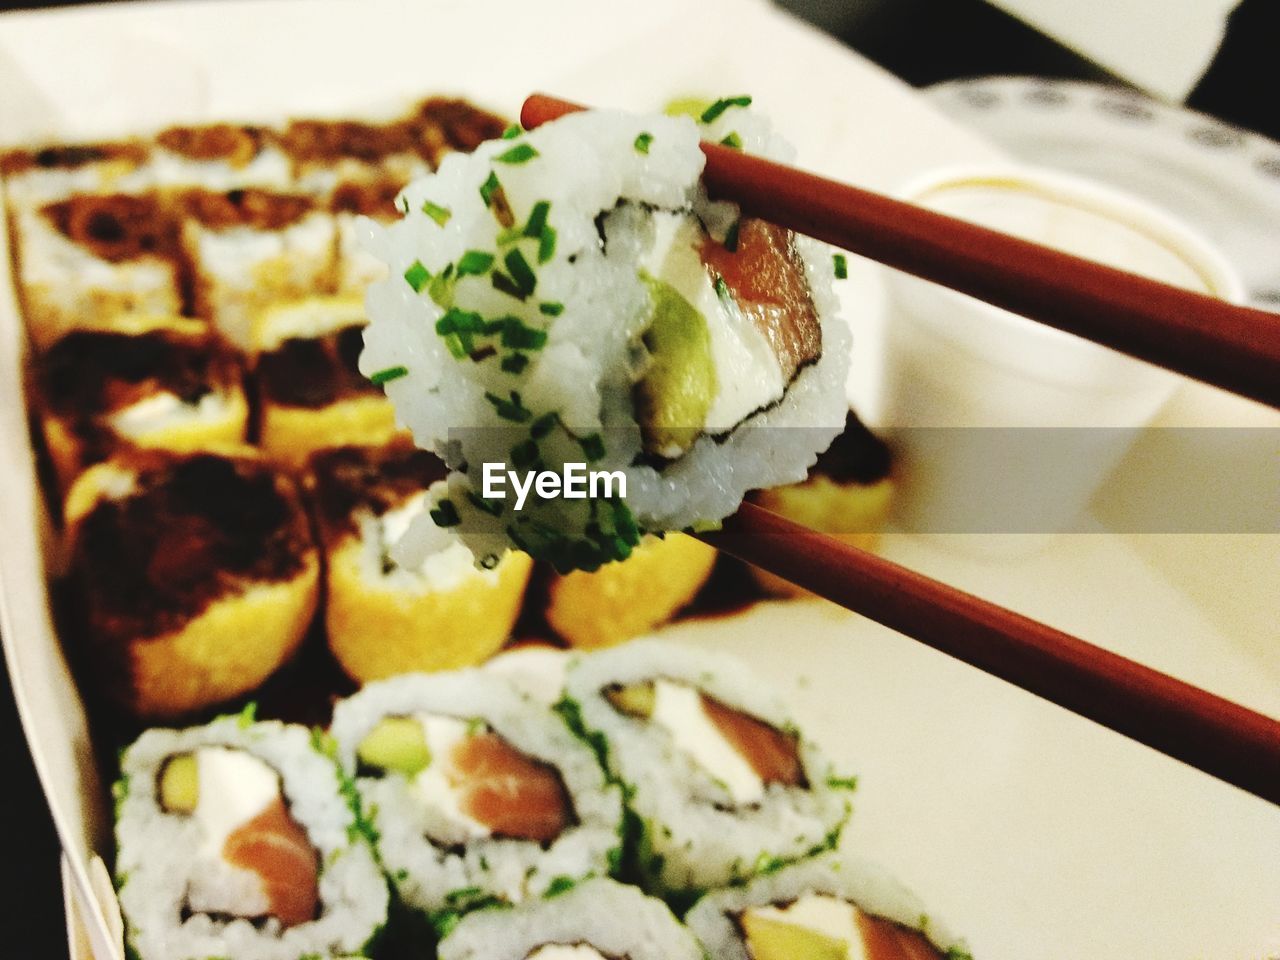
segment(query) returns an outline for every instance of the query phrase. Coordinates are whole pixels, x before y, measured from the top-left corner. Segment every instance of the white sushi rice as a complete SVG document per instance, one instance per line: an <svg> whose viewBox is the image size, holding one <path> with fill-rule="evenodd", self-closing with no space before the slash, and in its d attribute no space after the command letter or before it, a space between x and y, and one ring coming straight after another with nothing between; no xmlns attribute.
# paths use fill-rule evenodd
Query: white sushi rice
<svg viewBox="0 0 1280 960"><path fill-rule="evenodd" d="M336 705L331 729L345 771L356 773L358 745L384 717L424 715L481 721L516 749L557 769L571 801L575 821L546 847L534 841L497 837L479 837L463 843L435 843L428 835L440 813L427 807L414 784L401 773L388 770L383 777L358 777L357 784L364 807L376 825L383 864L403 901L431 915L467 906L467 902L490 896L510 903L541 894L558 881L608 873L620 842L621 802L617 788L607 783L592 752L566 729L560 719L545 706L523 696L504 677L476 669L451 673L409 674L374 683Z"/></svg>
<svg viewBox="0 0 1280 960"><path fill-rule="evenodd" d="M657 531L713 524L734 511L747 491L801 480L845 422L849 329L837 315L828 247L796 237L821 325L822 357L799 372L780 401L758 412L726 436L703 435L688 452L663 468L636 461L642 444L631 399L637 342L647 320L649 293L637 271L653 233L643 216L610 218L609 244L603 245L596 220L619 206L696 213L715 235L737 219L732 206L708 203L698 180L704 163L698 138L736 130L748 148L779 154L783 149L762 118L734 107L708 127L683 118L598 111L572 115L515 138L482 144L472 155L448 155L437 173L412 183L400 196L407 216L391 225L362 224L370 251L389 265L388 277L368 288L369 325L360 367L367 375L404 366L408 373L387 383L385 389L420 446L438 452L456 472L450 479L451 499L465 510L468 491L479 492L484 462L508 463L516 429L485 394L506 398L514 389L533 418L553 411L576 438L601 433L606 453L590 469L626 472L626 505L644 530ZM498 176L517 228L526 223L536 203L550 203L548 222L557 233L554 255L541 264L535 239L515 242L537 274L535 292L522 302L494 288L488 275L465 277L453 286L453 305L488 318L509 315L548 335L544 348L528 351L529 363L519 375L501 370L498 363L455 359L435 327L445 310L424 292L414 292L404 275L418 263L434 278L470 250L497 252L496 266L502 268L501 227L480 194L489 176ZM482 559L509 543L505 532L512 517L510 497L497 518L472 509L466 516L464 539ZM566 536L580 535L592 516L583 503L560 499L525 506L522 517L532 515ZM550 467L584 458L574 439L559 430L540 443L543 461ZM425 517L401 543L402 561L408 564L434 548L437 528ZM518 145L532 147L537 156L520 164L498 159ZM642 133L653 137L645 153L634 146ZM564 311L549 317L539 306L561 304Z"/></svg>
<svg viewBox="0 0 1280 960"><path fill-rule="evenodd" d="M665 893L686 894L740 881L780 861L796 860L834 844L850 813L852 781L840 776L814 743L802 737L785 705L766 692L764 683L736 659L659 641L640 640L583 657L569 667L565 697L577 706L585 728L605 738L609 772L624 784L629 806L645 832L639 846L644 881ZM608 686L670 680L707 693L722 704L799 737L798 750L807 785L757 784L756 799L736 804L732 783L711 773L702 762L715 751L704 743L683 740L656 717L647 721L620 713L602 693Z"/></svg>
<svg viewBox="0 0 1280 960"><path fill-rule="evenodd" d="M638 890L606 879L592 879L552 898L527 902L513 910L482 910L465 917L439 945L438 960L524 960L531 957L582 960L589 958L626 958L630 960L702 960L704 954L694 939L661 901L646 896Z"/></svg>
<svg viewBox="0 0 1280 960"><path fill-rule="evenodd" d="M686 916L686 923L703 944L712 960L752 960L737 919L743 912L754 907L791 904L813 895L823 895L850 903L865 913L892 921L919 931L942 952L958 960L969 956L963 945L939 920L928 914L919 898L880 866L864 859L833 853L794 864L755 879L744 885L715 891L702 898Z"/></svg>
<svg viewBox="0 0 1280 960"><path fill-rule="evenodd" d="M388 890L369 846L355 828L355 816L339 790L338 772L333 762L314 748L308 729L276 722L252 723L241 717L223 717L205 726L180 731L157 729L146 731L124 754L116 827L119 896L130 943L141 960L187 960L194 957L234 957L238 960L297 960L300 956L358 954L386 920ZM232 872L220 880L212 876L194 854L202 845L201 825L194 816L166 813L158 803L157 777L168 758L211 746L246 751L278 773L290 814L304 830L320 858L318 919L282 929L274 918L256 924L247 919L227 919L196 912L182 918L190 887L199 878L203 896L220 898L242 892L248 910L255 909L260 892L243 890Z"/></svg>

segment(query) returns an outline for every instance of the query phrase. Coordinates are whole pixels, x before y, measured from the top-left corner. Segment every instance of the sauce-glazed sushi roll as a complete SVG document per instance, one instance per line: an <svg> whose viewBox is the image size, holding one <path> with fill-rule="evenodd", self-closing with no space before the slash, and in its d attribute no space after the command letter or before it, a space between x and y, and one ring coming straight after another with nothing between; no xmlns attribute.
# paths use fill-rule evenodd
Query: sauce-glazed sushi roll
<svg viewBox="0 0 1280 960"><path fill-rule="evenodd" d="M457 515L460 534L482 559L512 545L567 572L627 558L642 534L714 524L735 510L746 491L800 480L844 424L849 334L832 295L833 258L822 246L708 200L699 181L704 161L698 137L729 138L751 150L773 147L758 117L726 101L712 122L596 111L577 114L443 160L438 173L409 184L404 218L371 232L371 249L388 263L388 277L369 287L370 326L360 368L380 378L417 443L436 452L453 468L444 512ZM595 490L580 498L559 495L569 484L568 465L575 465L581 494L587 469L596 476ZM556 480L519 499L512 488L533 472ZM405 542L408 551L429 549L433 532L423 526ZM489 482L497 465L501 487Z"/></svg>
<svg viewBox="0 0 1280 960"><path fill-rule="evenodd" d="M464 917L438 947L439 960L644 960L704 960L704 954L688 930L679 923L665 904L632 888L607 879L591 879L553 897L529 902L511 910L481 910Z"/></svg>
<svg viewBox="0 0 1280 960"><path fill-rule="evenodd" d="M12 210L34 208L78 194L91 194L144 189L149 182L147 167L149 147L139 139L122 141L73 144L52 144L41 147L12 150L0 155L0 172L5 182L5 196Z"/></svg>
<svg viewBox="0 0 1280 960"><path fill-rule="evenodd" d="M80 629L75 635L93 690L140 718L174 718L254 690L295 652L312 619L317 598L320 562L307 516L294 483L247 449L238 452L177 454L158 450L135 450L87 469L73 485L63 506L71 545L73 587Z"/></svg>
<svg viewBox="0 0 1280 960"><path fill-rule="evenodd" d="M615 864L620 840L622 806L617 788L607 782L591 749L573 735L549 708L524 696L497 674L474 670L447 674L411 674L371 684L335 707L331 731L344 772L355 777L363 806L373 821L383 864L399 897L410 907L427 915L438 929L454 915L483 904L521 902L590 875L606 875Z"/></svg>
<svg viewBox="0 0 1280 960"><path fill-rule="evenodd" d="M526 554L509 552L494 570L476 569L467 550L457 543L413 568L403 568L390 555L391 547L415 515L426 508L427 488L446 474L443 466L435 456L402 441L383 448L347 447L314 456L309 477L326 561L327 591L325 619L330 650L347 673L359 683L414 671L435 671L478 665L505 645L518 615L532 563Z"/></svg>
<svg viewBox="0 0 1280 960"><path fill-rule="evenodd" d="M215 191L251 187L286 190L291 182L291 168L288 158L278 145L276 133L265 127L225 123L215 123L198 126L176 126L165 129L156 135L151 150L150 171L157 185L164 187L196 186Z"/></svg>
<svg viewBox="0 0 1280 960"><path fill-rule="evenodd" d="M862 549L875 550L890 513L895 487L891 474L892 458L888 446L864 426L855 413L849 411L845 429L819 457L806 480L801 483L759 491L749 495L753 502L805 526L834 536ZM765 590L781 596L805 596L808 592L760 568L752 567L752 573Z"/></svg>
<svg viewBox="0 0 1280 960"><path fill-rule="evenodd" d="M814 744L804 738L784 705L765 692L763 682L734 659L658 641L637 641L582 657L569 668L564 707L588 735L602 740L609 773L623 785L634 826L630 853L641 882L652 891L684 900L707 889L744 880L767 867L805 857L834 845L850 813L853 781L838 774Z"/></svg>
<svg viewBox="0 0 1280 960"><path fill-rule="evenodd" d="M72 329L105 327L124 314L171 316L181 314L183 307L176 224L165 206L155 194L75 195L43 206L14 210L12 223L19 288L30 336L38 348L45 348Z"/></svg>
<svg viewBox="0 0 1280 960"><path fill-rule="evenodd" d="M230 343L247 352L254 352L272 307L332 291L334 281L336 230L333 218L319 201L300 193L280 193L254 188L217 192L198 189L183 192L177 201L182 213L182 246L193 267L195 312L209 320Z"/></svg>
<svg viewBox="0 0 1280 960"><path fill-rule="evenodd" d="M358 365L366 322L362 303L357 298L313 297L274 307L262 316L257 341L255 372L259 405L259 442L268 458L299 471L314 451L348 445L381 445L397 434L394 410L380 389L359 372Z"/></svg>
<svg viewBox="0 0 1280 960"><path fill-rule="evenodd" d="M933 960L972 960L968 950L925 911L924 905L910 891L874 864L844 855L831 854L785 867L740 886L712 892L698 902L685 919L705 947L711 960Z"/></svg>
<svg viewBox="0 0 1280 960"><path fill-rule="evenodd" d="M79 330L65 336L33 361L34 397L42 432L63 494L82 470L128 447L157 447L181 452L245 441L248 413L239 360L201 323L186 318L123 317L108 331Z"/></svg>
<svg viewBox="0 0 1280 960"><path fill-rule="evenodd" d="M290 122L281 135L281 147L290 159L294 178L299 189L318 195L327 194L342 182L389 178L405 183L430 171L430 164L420 148L415 125L404 119L379 123L336 119L300 119Z"/></svg>
<svg viewBox="0 0 1280 960"><path fill-rule="evenodd" d="M509 122L462 99L439 97L430 97L417 104L408 116L408 122L414 130L419 147L434 170L450 152L470 153L482 143L500 137L508 127Z"/></svg>
<svg viewBox="0 0 1280 960"><path fill-rule="evenodd" d="M117 884L131 955L139 960L186 960L197 957L233 957L237 960L315 960L361 953L385 922L389 894L364 830L340 789L338 771L305 728L232 715L190 730L149 730L123 753L116 791Z"/></svg>
<svg viewBox="0 0 1280 960"><path fill-rule="evenodd" d="M649 632L669 620L695 597L710 575L716 559L716 551L700 541L679 533L669 533L663 538L645 536L627 559L604 566L594 572L574 571L564 575L553 575L547 586L546 620L553 630L573 647L592 648L613 645Z"/></svg>

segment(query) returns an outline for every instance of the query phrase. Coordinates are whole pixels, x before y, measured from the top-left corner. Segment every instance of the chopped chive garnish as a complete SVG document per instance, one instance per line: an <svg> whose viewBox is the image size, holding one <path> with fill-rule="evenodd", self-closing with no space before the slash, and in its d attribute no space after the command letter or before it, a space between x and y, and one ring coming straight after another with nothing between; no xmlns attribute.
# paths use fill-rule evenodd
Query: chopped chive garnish
<svg viewBox="0 0 1280 960"><path fill-rule="evenodd" d="M705 124L712 123L727 110L732 107L747 107L751 105L752 97L745 95L721 99L716 101L704 110L699 120Z"/></svg>
<svg viewBox="0 0 1280 960"><path fill-rule="evenodd" d="M524 163L540 155L531 144L523 143L515 146L494 158L496 162L514 165Z"/></svg>
<svg viewBox="0 0 1280 960"><path fill-rule="evenodd" d="M636 137L634 144L634 149L639 153L648 155L650 146L654 140L654 136L648 132L643 132Z"/></svg>
<svg viewBox="0 0 1280 960"><path fill-rule="evenodd" d="M504 262L511 279L519 291L519 299L524 299L536 289L536 276L519 249L513 249L508 251L504 257Z"/></svg>
<svg viewBox="0 0 1280 960"><path fill-rule="evenodd" d="M444 226L452 216L451 210L427 200L422 207L422 212L431 218L440 226Z"/></svg>
<svg viewBox="0 0 1280 960"><path fill-rule="evenodd" d="M734 222L727 231L725 236L724 243L725 248L730 252L736 252L738 248L740 225L740 220Z"/></svg>
<svg viewBox="0 0 1280 960"><path fill-rule="evenodd" d="M713 285L717 296L721 301L727 305L732 302L732 297L727 284L722 276L717 275Z"/></svg>
<svg viewBox="0 0 1280 960"><path fill-rule="evenodd" d="M523 406L520 395L517 391L510 391L510 399L504 399L494 394L486 392L485 397L494 407L498 415L503 418L515 422L526 422L532 418L532 413Z"/></svg>
<svg viewBox="0 0 1280 960"><path fill-rule="evenodd" d="M743 147L743 142L739 134L735 131L732 131L720 141L720 144L740 151Z"/></svg>
<svg viewBox="0 0 1280 960"><path fill-rule="evenodd" d="M494 172L491 170L489 176L479 189L482 200L486 206L490 206L494 193L501 188L501 186Z"/></svg>
<svg viewBox="0 0 1280 960"><path fill-rule="evenodd" d="M407 197L400 196L396 202L397 209L399 209L402 214L407 214L409 210L409 203Z"/></svg>
<svg viewBox="0 0 1280 960"><path fill-rule="evenodd" d="M394 366L374 372L369 378L372 383L379 386L407 375L409 370L403 366Z"/></svg>
<svg viewBox="0 0 1280 960"><path fill-rule="evenodd" d="M469 275L481 276L490 269L494 261L494 255L483 251L469 250L462 255L457 264L457 274L459 278Z"/></svg>
<svg viewBox="0 0 1280 960"><path fill-rule="evenodd" d="M546 201L539 201L534 207L523 231L524 237L540 238L547 226L547 218L549 213L550 203Z"/></svg>
<svg viewBox="0 0 1280 960"><path fill-rule="evenodd" d="M523 130L521 126L517 124L512 124L505 129L501 136L502 139L513 139L521 134Z"/></svg>
<svg viewBox="0 0 1280 960"><path fill-rule="evenodd" d="M553 317L558 316L564 312L564 305L559 302L544 302L539 305L539 311L545 315Z"/></svg>
<svg viewBox="0 0 1280 960"><path fill-rule="evenodd" d="M537 443L531 439L526 439L510 449L511 463L519 469L527 468L539 459L540 453Z"/></svg>
<svg viewBox="0 0 1280 960"><path fill-rule="evenodd" d="M517 375L523 372L528 365L529 359L527 355L520 353L512 353L501 360L500 366L503 371Z"/></svg>
<svg viewBox="0 0 1280 960"><path fill-rule="evenodd" d="M432 520L436 526L444 528L453 527L459 525L461 520L455 506L452 501L446 498L441 500L429 513Z"/></svg>
<svg viewBox="0 0 1280 960"><path fill-rule="evenodd" d="M421 262L416 260L404 273L404 278L416 294L420 293L429 281L431 277L430 273Z"/></svg>
<svg viewBox="0 0 1280 960"><path fill-rule="evenodd" d="M512 349L538 350L544 348L547 338L547 332L527 325L519 317L509 316L502 319L502 331L501 340L502 346Z"/></svg>
<svg viewBox="0 0 1280 960"><path fill-rule="evenodd" d="M601 460L605 454L605 448L602 437L598 432L585 437L579 438L579 443L587 460L593 462Z"/></svg>
<svg viewBox="0 0 1280 960"><path fill-rule="evenodd" d="M531 424L530 431L531 436L535 439L540 439L548 435L554 427L558 416L554 413L548 413L538 418Z"/></svg>
<svg viewBox="0 0 1280 960"><path fill-rule="evenodd" d="M539 246L538 258L539 264L546 264L554 255L556 246L557 234L554 228L547 226L542 233Z"/></svg>
<svg viewBox="0 0 1280 960"><path fill-rule="evenodd" d="M450 308L436 323L436 332L441 335L452 333L480 333L487 332L485 323L479 313L454 308Z"/></svg>
<svg viewBox="0 0 1280 960"><path fill-rule="evenodd" d="M468 356L469 352L467 345L463 341L461 335L454 333L450 333L443 336L446 347L455 359L462 359Z"/></svg>
<svg viewBox="0 0 1280 960"><path fill-rule="evenodd" d="M491 274L491 281L494 288L516 299L524 299L525 297L520 288L508 275L499 270L495 269Z"/></svg>
<svg viewBox="0 0 1280 960"><path fill-rule="evenodd" d="M848 275L848 270L847 259L844 254L836 253L833 257L834 274L837 279L847 279Z"/></svg>

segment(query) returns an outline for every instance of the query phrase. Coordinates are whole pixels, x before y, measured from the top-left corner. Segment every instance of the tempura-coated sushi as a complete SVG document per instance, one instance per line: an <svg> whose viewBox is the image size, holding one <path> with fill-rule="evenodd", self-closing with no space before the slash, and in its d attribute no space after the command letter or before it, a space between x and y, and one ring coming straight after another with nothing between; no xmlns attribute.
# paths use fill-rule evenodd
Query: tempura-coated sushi
<svg viewBox="0 0 1280 960"><path fill-rule="evenodd" d="M382 445L397 433L394 410L381 391L357 370L365 324L363 304L356 298L314 297L276 306L262 315L257 338L259 353L255 362L255 380L258 388L259 442L268 458L299 471L314 451L350 445Z"/></svg>
<svg viewBox="0 0 1280 960"><path fill-rule="evenodd" d="M607 879L591 879L553 897L528 902L512 910L481 910L463 918L439 946L439 960L655 960L703 960L703 953L689 931L679 923L665 904L629 887Z"/></svg>
<svg viewBox="0 0 1280 960"><path fill-rule="evenodd" d="M72 582L78 619L82 621L73 648L88 669L95 692L140 718L172 718L222 702L255 689L295 652L312 618L317 598L320 560L296 486L247 449L233 452L180 454L157 450L135 450L89 468L73 485L63 507L72 549Z"/></svg>
<svg viewBox="0 0 1280 960"><path fill-rule="evenodd" d="M157 194L77 195L39 207L15 209L12 222L19 289L29 333L38 348L46 348L70 330L106 327L119 316L131 314L170 316L182 314L183 302L176 225Z"/></svg>
<svg viewBox="0 0 1280 960"><path fill-rule="evenodd" d="M530 700L495 673L472 670L445 674L411 674L373 683L335 707L331 729L344 771L355 777L362 802L376 828L382 861L401 900L439 925L451 916L481 904L522 902L591 875L605 875L617 864L622 810L617 788L607 782L590 747L574 736L546 705Z"/></svg>
<svg viewBox="0 0 1280 960"><path fill-rule="evenodd" d="M667 621L692 600L711 574L717 551L702 542L680 533L669 533L663 538L645 537L626 560L606 565L593 572L579 571L553 576L547 586L546 620L552 629L571 646L585 648L608 646L645 634Z"/></svg>
<svg viewBox="0 0 1280 960"><path fill-rule="evenodd" d="M439 453L454 470L440 513L449 516L480 558L495 556L505 542L568 572L628 557L642 534L715 523L733 511L747 491L799 480L844 423L848 330L833 312L832 261L818 245L708 200L698 180L704 162L697 141L728 123L747 149L766 148L773 141L735 99L701 129L689 119L599 112L571 115L527 133L483 144L472 154L446 156L438 172L405 188L405 218L374 232L373 250L388 263L389 276L369 288L370 325L360 368L381 380L419 444ZM517 474L558 474L574 463L609 480L579 500L536 489L518 508L511 490L485 493L487 463ZM405 541L406 552L428 550L436 533L423 524Z"/></svg>
<svg viewBox="0 0 1280 960"><path fill-rule="evenodd" d="M494 570L476 569L466 549L457 543L413 568L402 568L390 555L392 545L416 514L425 508L427 488L446 474L436 457L403 441L381 448L345 448L316 455L311 462L310 480L326 560L327 598L325 617L329 647L345 671L359 683L414 671L435 671L477 665L503 647L518 616L532 563L526 554L510 552Z"/></svg>
<svg viewBox="0 0 1280 960"><path fill-rule="evenodd" d="M124 316L107 331L79 330L69 333L33 361L33 385L39 422L61 489L64 493L82 470L128 447L155 447L183 451L245 442L248 414L240 363L202 322L179 318Z"/></svg>
<svg viewBox="0 0 1280 960"><path fill-rule="evenodd" d="M632 867L646 888L684 901L710 888L745 881L760 871L833 847L850 813L853 781L840 775L812 742L804 737L784 705L763 690L763 683L735 659L647 639L600 651L573 662L568 673L564 708L586 734L600 743L610 774L623 785L634 828L630 837Z"/></svg>
<svg viewBox="0 0 1280 960"><path fill-rule="evenodd" d="M254 721L249 714L221 718L205 726L180 731L149 730L124 752L116 792L116 873L131 955L139 960L188 960L193 957L234 957L238 960L317 960L360 953L386 921L388 893L362 824L341 791L337 768L304 727Z"/></svg>
<svg viewBox="0 0 1280 960"><path fill-rule="evenodd" d="M199 187L215 191L249 187L283 190L290 186L291 170L288 158L278 146L276 133L265 127L225 123L213 123L199 126L175 126L167 128L156 135L151 149L150 172L156 184L162 187Z"/></svg>
<svg viewBox="0 0 1280 960"><path fill-rule="evenodd" d="M332 291L334 282L336 233L332 216L315 199L299 193L279 193L253 188L217 192L198 189L183 192L177 200L183 216L181 244L194 269L195 313L210 320L223 337L245 352L256 352L273 307Z"/></svg>
<svg viewBox="0 0 1280 960"><path fill-rule="evenodd" d="M804 958L846 958L855 960L973 960L965 947L934 918L914 894L876 865L844 854L828 854L763 875L743 885L709 893L688 913L686 920L706 949L711 960L800 960Z"/></svg>

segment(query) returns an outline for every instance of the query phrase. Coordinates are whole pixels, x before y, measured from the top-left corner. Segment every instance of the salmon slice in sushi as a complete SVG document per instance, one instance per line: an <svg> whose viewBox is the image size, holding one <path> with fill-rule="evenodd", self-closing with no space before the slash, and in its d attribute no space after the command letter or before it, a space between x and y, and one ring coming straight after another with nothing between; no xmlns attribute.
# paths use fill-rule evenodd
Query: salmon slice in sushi
<svg viewBox="0 0 1280 960"><path fill-rule="evenodd" d="M83 469L129 447L157 447L181 452L244 442L249 414L239 361L202 323L184 318L123 317L110 331L82 330L71 332L34 360L35 403L41 428L63 494Z"/></svg>
<svg viewBox="0 0 1280 960"><path fill-rule="evenodd" d="M331 730L345 771L354 776L365 809L372 811L381 857L400 899L439 925L460 913L486 903L516 903L540 896L563 882L608 873L616 859L622 808L616 787L608 784L590 748L574 736L545 704L528 699L497 674L473 670L446 674L412 674L373 683L336 706Z"/></svg>
<svg viewBox="0 0 1280 960"><path fill-rule="evenodd" d="M972 960L967 948L927 913L919 899L883 870L870 863L844 854L829 854L786 867L738 887L712 892L698 902L685 919L704 945L711 960L827 960Z"/></svg>
<svg viewBox="0 0 1280 960"><path fill-rule="evenodd" d="M314 297L275 307L263 316L254 371L259 403L259 441L267 457L294 470L301 470L314 452L349 445L381 445L391 440L397 432L394 411L382 391L359 372L358 365L366 322L362 303L357 298Z"/></svg>
<svg viewBox="0 0 1280 960"><path fill-rule="evenodd" d="M19 290L31 338L38 348L46 348L71 330L106 327L123 315L175 316L182 313L183 299L176 224L160 197L151 193L138 195L122 194L77 195L39 207L15 210L12 223Z"/></svg>
<svg viewBox="0 0 1280 960"><path fill-rule="evenodd" d="M73 650L86 667L85 682L99 695L139 718L178 717L253 691L295 652L314 616L321 563L297 487L249 450L181 454L158 450L132 450L86 470L72 486L64 505L72 558L72 583L79 628Z"/></svg>
<svg viewBox="0 0 1280 960"><path fill-rule="evenodd" d="M211 190L257 187L284 190L290 185L291 171L287 157L278 145L276 133L265 127L225 123L215 123L197 126L172 126L155 135L151 153L150 170L157 185L164 187L201 187Z"/></svg>
<svg viewBox="0 0 1280 960"><path fill-rule="evenodd" d="M509 552L494 570L477 570L465 548L456 543L414 568L400 566L391 556L391 547L426 503L429 486L445 477L444 467L435 456L402 441L380 448L345 448L317 455L312 461L309 478L327 563L327 602L325 616L330 649L345 671L360 683L403 673L452 669L481 663L504 645L519 614L532 563L526 554Z"/></svg>
<svg viewBox="0 0 1280 960"><path fill-rule="evenodd" d="M184 731L154 730L143 734L122 756L122 777L116 789L119 893L130 946L139 960L179 960L194 956L234 956L243 960L335 956L360 951L386 919L387 893L364 830L340 792L335 768L304 728L271 722L254 723L247 713Z"/></svg>

